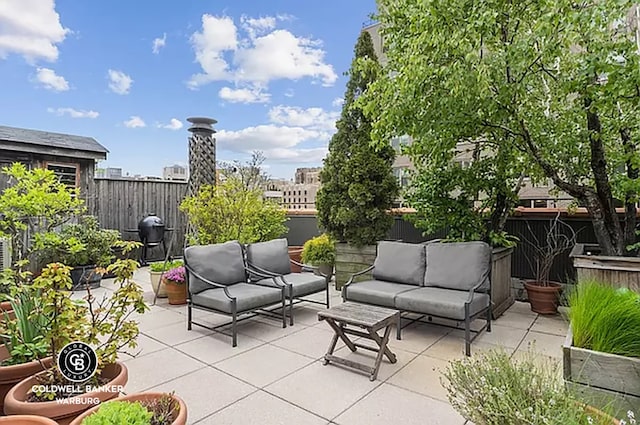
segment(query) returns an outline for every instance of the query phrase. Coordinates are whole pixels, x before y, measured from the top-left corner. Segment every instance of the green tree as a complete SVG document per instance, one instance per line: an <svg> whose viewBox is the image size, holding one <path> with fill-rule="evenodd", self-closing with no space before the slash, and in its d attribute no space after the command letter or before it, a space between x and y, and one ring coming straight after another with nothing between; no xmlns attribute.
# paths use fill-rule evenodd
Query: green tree
<svg viewBox="0 0 640 425"><path fill-rule="evenodd" d="M216 186L204 186L196 196L185 198L181 204L180 209L187 214L188 218L197 230L197 240L192 241L201 244L221 243L231 240L237 240L242 243L251 243L270 240L281 236L286 233L286 211L274 202L263 199L261 190L247 188L242 180L233 177Z"/></svg>
<svg viewBox="0 0 640 425"><path fill-rule="evenodd" d="M640 103L640 79L637 37L627 24L633 1L602 0L593 2L576 2L572 0L522 2L499 0L476 2L465 0L379 0L380 19L389 61L382 78L372 86L367 112L377 116L373 136L381 141L396 133L412 136L423 157L447 156L456 142L484 140L493 145L496 166L525 171L534 178L550 178L557 188L576 198L590 212L598 241L605 255L623 255L635 238L639 156L637 150ZM616 198L626 205L626 232L614 208Z"/></svg>
<svg viewBox="0 0 640 425"><path fill-rule="evenodd" d="M385 236L392 223L392 217L387 213L398 193L397 182L392 173L391 167L395 154L393 149L388 142L375 149L371 146L371 122L354 103L358 97L364 93L380 72L378 66L359 70L355 65L360 58L368 58L377 61L370 35L363 31L356 44L354 61L350 71L341 116L337 123L337 131L331 140L328 153L320 177L322 184L316 199L319 223L333 238L360 246L374 243Z"/></svg>

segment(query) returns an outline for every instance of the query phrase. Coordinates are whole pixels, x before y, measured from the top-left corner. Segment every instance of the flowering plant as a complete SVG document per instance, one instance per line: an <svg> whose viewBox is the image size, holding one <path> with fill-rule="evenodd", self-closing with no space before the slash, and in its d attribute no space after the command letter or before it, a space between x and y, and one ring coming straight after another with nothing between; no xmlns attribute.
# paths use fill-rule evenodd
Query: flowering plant
<svg viewBox="0 0 640 425"><path fill-rule="evenodd" d="M165 273L164 274L164 278L177 284L184 284L186 279L185 276L185 266L181 266L171 269Z"/></svg>

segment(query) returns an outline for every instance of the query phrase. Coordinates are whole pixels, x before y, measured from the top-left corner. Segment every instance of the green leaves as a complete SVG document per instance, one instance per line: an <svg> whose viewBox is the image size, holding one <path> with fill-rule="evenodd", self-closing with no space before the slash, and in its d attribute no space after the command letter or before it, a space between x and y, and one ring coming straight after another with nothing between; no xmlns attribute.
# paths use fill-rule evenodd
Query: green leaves
<svg viewBox="0 0 640 425"><path fill-rule="evenodd" d="M336 254L335 245L335 241L332 240L328 234L323 234L313 238L305 242L301 256L303 263L313 265L328 264L332 265L335 261Z"/></svg>

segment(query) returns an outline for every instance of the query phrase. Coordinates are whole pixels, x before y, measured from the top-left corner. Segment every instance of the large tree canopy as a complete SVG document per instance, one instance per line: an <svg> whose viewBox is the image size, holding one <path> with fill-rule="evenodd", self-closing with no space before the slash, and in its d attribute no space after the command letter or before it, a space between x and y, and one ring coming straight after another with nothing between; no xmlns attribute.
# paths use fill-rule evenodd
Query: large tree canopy
<svg viewBox="0 0 640 425"><path fill-rule="evenodd" d="M451 158L450 152L458 142L469 141L486 144L493 166L517 173L505 177L510 180L523 171L533 176L550 178L556 186L577 199L591 214L599 243L605 254L621 255L634 240L639 157L637 150L640 101L640 69L636 35L628 24L633 10L631 1L603 0L588 2L569 0L508 1L504 0L379 0L380 18L389 68L370 88L366 96L368 114L375 117L373 137L382 142L392 136L406 134L414 138L413 155L432 169L438 160L443 163ZM615 198L624 201L627 208L625 234L614 207Z"/></svg>

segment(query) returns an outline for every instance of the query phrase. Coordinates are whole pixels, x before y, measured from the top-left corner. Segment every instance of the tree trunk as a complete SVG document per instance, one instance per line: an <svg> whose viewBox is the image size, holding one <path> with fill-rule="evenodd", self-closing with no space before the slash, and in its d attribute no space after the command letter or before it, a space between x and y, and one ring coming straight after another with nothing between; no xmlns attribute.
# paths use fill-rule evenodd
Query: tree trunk
<svg viewBox="0 0 640 425"><path fill-rule="evenodd" d="M634 244L636 240L637 210L636 206L637 198L637 193L632 190L628 190L625 194L625 222L624 243L625 247ZM620 131L620 133L625 152L627 156L626 163L627 177L631 180L637 180L640 176L640 170L635 166L631 160L631 156L634 152L636 148L635 143L632 142L631 137L630 130L626 128ZM637 254L637 250L633 251L626 251L628 255L633 255Z"/></svg>

